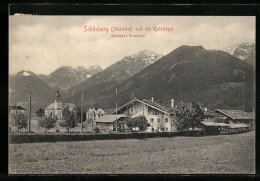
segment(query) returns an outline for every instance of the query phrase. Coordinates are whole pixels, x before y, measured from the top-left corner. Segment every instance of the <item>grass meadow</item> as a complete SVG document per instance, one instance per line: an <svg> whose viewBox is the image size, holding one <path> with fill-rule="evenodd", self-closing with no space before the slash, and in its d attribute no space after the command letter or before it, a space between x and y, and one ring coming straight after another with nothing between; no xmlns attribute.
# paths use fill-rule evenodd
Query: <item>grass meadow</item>
<svg viewBox="0 0 260 181"><path fill-rule="evenodd" d="M253 174L255 169L255 131L241 134L198 137L183 137L161 138L118 140L100 140L92 141L72 142L38 143L9 144L9 173L12 174Z"/></svg>

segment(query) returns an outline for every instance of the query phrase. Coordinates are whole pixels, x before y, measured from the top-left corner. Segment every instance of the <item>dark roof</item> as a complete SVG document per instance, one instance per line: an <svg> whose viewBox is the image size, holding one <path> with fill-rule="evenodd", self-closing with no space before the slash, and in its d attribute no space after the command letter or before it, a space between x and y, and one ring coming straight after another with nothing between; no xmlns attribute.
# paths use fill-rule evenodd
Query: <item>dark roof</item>
<svg viewBox="0 0 260 181"><path fill-rule="evenodd" d="M128 117L122 114L117 114L119 115L105 115L98 118L93 122L111 123L112 123L117 120L123 117Z"/></svg>
<svg viewBox="0 0 260 181"><path fill-rule="evenodd" d="M170 101L158 100L158 101L143 99L141 101L160 110L162 110L170 114L173 114L175 109L170 107L172 106L171 105Z"/></svg>
<svg viewBox="0 0 260 181"><path fill-rule="evenodd" d="M167 114L174 114L175 108L171 108L169 103L166 101L162 102L164 101L154 101L145 99L139 100L141 99L134 98L134 99L130 101L124 105L117 109L118 111L127 106L130 105L135 102L139 102L149 106L153 108L158 110ZM110 114L115 114L116 111L114 111Z"/></svg>
<svg viewBox="0 0 260 181"><path fill-rule="evenodd" d="M167 114L175 114L177 110L183 106L184 105L190 107L192 107L192 103L183 103L182 101L180 102L174 103L174 108L171 107L171 101L160 100L156 100L140 99L134 98L134 99L130 101L124 105L119 108L118 107L118 111L125 107L126 106L130 105L135 102L137 101L138 102L143 103L149 106ZM204 111L204 108L198 104L201 109L204 113L205 114L209 116L215 116L216 114L215 112L208 110L209 111ZM110 114L115 114L116 111L114 111Z"/></svg>
<svg viewBox="0 0 260 181"><path fill-rule="evenodd" d="M17 107L17 110L26 110L26 109L20 106L9 106L9 109L16 109Z"/></svg>
<svg viewBox="0 0 260 181"><path fill-rule="evenodd" d="M253 119L255 118L255 114L253 113L248 113L241 110L229 110L221 109L217 109L216 112L223 114L226 116L231 118L232 119Z"/></svg>

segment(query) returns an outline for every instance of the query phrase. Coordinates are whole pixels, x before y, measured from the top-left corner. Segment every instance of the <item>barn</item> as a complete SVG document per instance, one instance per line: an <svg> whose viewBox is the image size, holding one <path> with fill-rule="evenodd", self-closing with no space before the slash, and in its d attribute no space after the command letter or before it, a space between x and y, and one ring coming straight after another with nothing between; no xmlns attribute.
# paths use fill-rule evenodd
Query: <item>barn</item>
<svg viewBox="0 0 260 181"><path fill-rule="evenodd" d="M246 132L250 131L255 128L254 127L254 113L248 113L241 110L232 110L218 109L215 111L216 115L216 120L212 119L212 121L205 120L201 123L203 126L204 131L208 134L232 134Z"/></svg>

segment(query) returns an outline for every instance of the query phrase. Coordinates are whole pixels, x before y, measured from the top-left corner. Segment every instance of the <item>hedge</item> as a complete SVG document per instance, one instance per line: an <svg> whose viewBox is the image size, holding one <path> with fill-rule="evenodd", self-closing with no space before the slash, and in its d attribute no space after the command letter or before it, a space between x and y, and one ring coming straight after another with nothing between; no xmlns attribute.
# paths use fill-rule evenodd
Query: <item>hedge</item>
<svg viewBox="0 0 260 181"><path fill-rule="evenodd" d="M186 136L202 136L202 133L198 131L187 131L183 132L171 132L151 133L132 133L122 134L118 133L114 134L13 134L9 136L10 143L26 143L45 142L58 142L79 141L100 140L106 140L127 139L143 139L147 138L164 137Z"/></svg>

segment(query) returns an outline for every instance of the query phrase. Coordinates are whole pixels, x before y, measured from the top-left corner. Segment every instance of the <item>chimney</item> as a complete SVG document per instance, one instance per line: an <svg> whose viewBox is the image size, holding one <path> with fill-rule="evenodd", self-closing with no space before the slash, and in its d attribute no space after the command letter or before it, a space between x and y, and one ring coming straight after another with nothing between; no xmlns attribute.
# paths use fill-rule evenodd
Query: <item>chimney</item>
<svg viewBox="0 0 260 181"><path fill-rule="evenodd" d="M154 97L151 97L151 101L154 101Z"/></svg>
<svg viewBox="0 0 260 181"><path fill-rule="evenodd" d="M205 113L206 112L208 111L206 106L204 109Z"/></svg>
<svg viewBox="0 0 260 181"><path fill-rule="evenodd" d="M174 99L172 97L171 102L171 108L174 108Z"/></svg>

